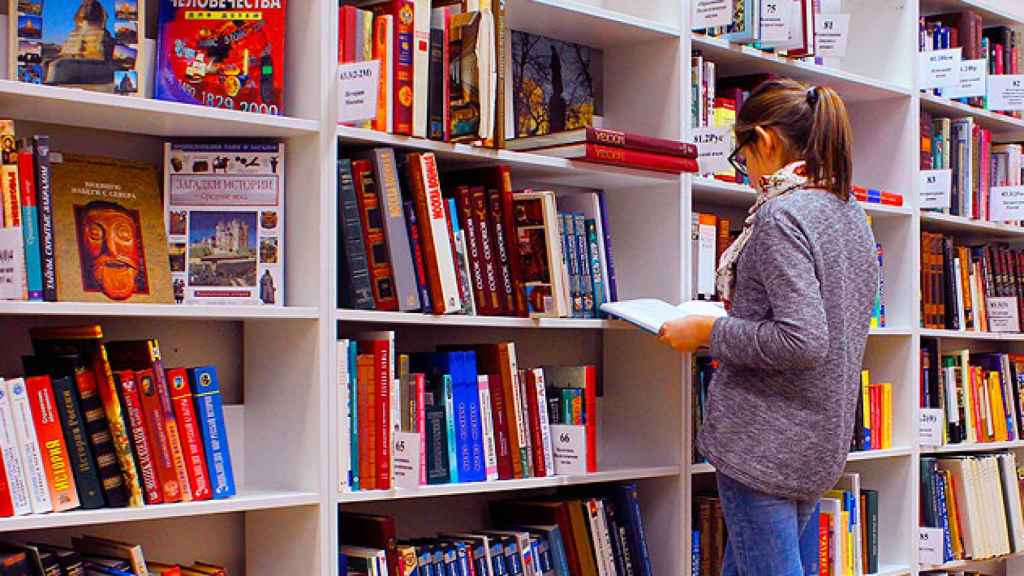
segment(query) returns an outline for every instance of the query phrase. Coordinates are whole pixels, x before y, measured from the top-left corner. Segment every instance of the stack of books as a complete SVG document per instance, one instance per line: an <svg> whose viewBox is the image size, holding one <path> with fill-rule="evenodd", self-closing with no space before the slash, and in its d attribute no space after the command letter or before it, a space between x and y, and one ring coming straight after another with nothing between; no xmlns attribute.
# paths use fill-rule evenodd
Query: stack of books
<svg viewBox="0 0 1024 576"><path fill-rule="evenodd" d="M508 149L526 151L549 156L620 166L642 168L673 173L698 171L697 160L698 151L695 144L606 129L587 127L571 131L521 138L508 143Z"/></svg>
<svg viewBox="0 0 1024 576"><path fill-rule="evenodd" d="M850 451L866 451L886 449L892 448L892 426L893 414L892 383L871 383L870 370L864 369L861 373L862 394L858 398L858 407L853 438L851 442Z"/></svg>
<svg viewBox="0 0 1024 576"><path fill-rule="evenodd" d="M0 563L3 567L4 573L13 576L26 576L38 574L51 575L140 576L228 576L227 570L222 566L204 562L195 562L191 564L172 564L145 560L141 545L87 535L72 538L70 547L49 544L0 542Z"/></svg>

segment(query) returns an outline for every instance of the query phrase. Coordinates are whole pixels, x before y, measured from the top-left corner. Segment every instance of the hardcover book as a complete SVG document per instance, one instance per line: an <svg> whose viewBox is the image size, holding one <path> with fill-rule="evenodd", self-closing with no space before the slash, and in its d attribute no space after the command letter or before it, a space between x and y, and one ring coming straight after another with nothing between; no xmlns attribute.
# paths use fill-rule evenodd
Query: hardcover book
<svg viewBox="0 0 1024 576"><path fill-rule="evenodd" d="M187 371L181 368L167 369L167 380L181 441L182 451L188 474L189 486L193 500L204 500L212 498L212 494L206 460L194 404L194 398Z"/></svg>
<svg viewBox="0 0 1024 576"><path fill-rule="evenodd" d="M164 145L164 207L174 298L177 303L284 305L285 214L284 145L280 142L248 142L169 142Z"/></svg>
<svg viewBox="0 0 1024 576"><path fill-rule="evenodd" d="M160 205L160 189L155 169L147 163L71 154L51 154L53 210L58 298L63 301L171 303L171 289L167 261L167 245Z"/></svg>
<svg viewBox="0 0 1024 576"><path fill-rule="evenodd" d="M69 465L69 456L58 413L51 380L48 375L26 377L25 384L40 452L43 459L50 498L54 511L58 512L77 508L80 504L73 472Z"/></svg>
<svg viewBox="0 0 1024 576"><path fill-rule="evenodd" d="M82 0L66 1L40 0L8 0L9 23L8 70L9 78L29 83L62 86L108 93L142 96L146 85L145 70L146 55L144 51L145 3L137 0Z"/></svg>
<svg viewBox="0 0 1024 576"><path fill-rule="evenodd" d="M220 3L208 3L195 0L160 0L154 95L159 99L241 111L280 115L284 113L285 72L286 0L264 0L258 3L234 0Z"/></svg>
<svg viewBox="0 0 1024 576"><path fill-rule="evenodd" d="M53 507L46 476L46 469L39 446L24 379L20 378L5 381L6 393L11 405L15 432L20 458L23 464L28 486L31 505L33 513L43 513L52 511Z"/></svg>
<svg viewBox="0 0 1024 576"><path fill-rule="evenodd" d="M28 514L32 512L27 473L19 450L14 421L13 407L10 402L4 382L0 378L0 452L2 452L4 469L11 502L13 515L17 516Z"/></svg>
<svg viewBox="0 0 1024 576"><path fill-rule="evenodd" d="M375 305L369 269L368 256L366 252L352 167L352 161L348 159L338 159L338 192L339 196L338 223L340 251L339 258L339 301L343 307L357 309L373 310Z"/></svg>
<svg viewBox="0 0 1024 576"><path fill-rule="evenodd" d="M147 424L139 388L139 380L132 370L115 371L114 376L120 398L126 414L126 424L131 433L132 444L138 467L146 504L159 504L164 502L163 491L153 458L155 450L150 439L151 435Z"/></svg>
<svg viewBox="0 0 1024 576"><path fill-rule="evenodd" d="M219 385L215 367L209 366L190 369L189 376L194 388L195 402L203 440L208 469L211 479L214 499L222 499L234 495L236 491Z"/></svg>
<svg viewBox="0 0 1024 576"><path fill-rule="evenodd" d="M529 312L531 317L564 317L569 315L568 275L564 263L559 235L554 193L549 191L537 192L524 192L515 195L513 200L517 241L523 276L523 284Z"/></svg>

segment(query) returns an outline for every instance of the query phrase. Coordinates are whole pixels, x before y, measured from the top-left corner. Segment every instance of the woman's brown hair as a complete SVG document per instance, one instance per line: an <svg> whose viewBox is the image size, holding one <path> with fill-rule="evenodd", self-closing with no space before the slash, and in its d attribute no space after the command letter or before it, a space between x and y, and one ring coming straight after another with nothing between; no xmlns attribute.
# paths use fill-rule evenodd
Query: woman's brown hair
<svg viewBox="0 0 1024 576"><path fill-rule="evenodd" d="M791 160L805 160L810 184L827 189L845 201L849 198L852 185L852 132L845 104L838 94L830 88L821 86L810 87L790 79L779 79L762 82L744 103L738 115L735 131L738 141L742 142L758 126L773 129L783 140Z"/></svg>

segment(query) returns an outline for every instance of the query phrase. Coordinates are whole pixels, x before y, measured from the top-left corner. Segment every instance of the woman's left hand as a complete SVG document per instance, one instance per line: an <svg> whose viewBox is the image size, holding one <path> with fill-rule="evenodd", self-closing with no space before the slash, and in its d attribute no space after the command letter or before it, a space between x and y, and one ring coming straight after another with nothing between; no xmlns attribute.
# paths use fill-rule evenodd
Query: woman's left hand
<svg viewBox="0 0 1024 576"><path fill-rule="evenodd" d="M680 352L691 353L702 347L709 346L715 318L708 316L698 316L692 315L667 322L661 326L658 336L659 341Z"/></svg>

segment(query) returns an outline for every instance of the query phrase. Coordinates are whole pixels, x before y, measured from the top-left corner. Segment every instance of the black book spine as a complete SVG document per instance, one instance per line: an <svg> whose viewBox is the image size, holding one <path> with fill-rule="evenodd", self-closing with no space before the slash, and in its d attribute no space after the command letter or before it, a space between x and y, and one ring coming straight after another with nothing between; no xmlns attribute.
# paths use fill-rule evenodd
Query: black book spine
<svg viewBox="0 0 1024 576"><path fill-rule="evenodd" d="M115 451L112 437L102 403L95 386L90 387L78 385L81 410L89 440L97 465L98 475L108 507L124 507L128 505L128 490Z"/></svg>
<svg viewBox="0 0 1024 576"><path fill-rule="evenodd" d="M547 400L550 424L562 424L562 417L561 394L557 389L548 386L546 396Z"/></svg>
<svg viewBox="0 0 1024 576"><path fill-rule="evenodd" d="M102 508L105 504L96 463L89 445L88 436L72 378L64 376L53 379L53 388L64 436L69 448L69 456L81 505L85 509L93 509Z"/></svg>
<svg viewBox="0 0 1024 576"><path fill-rule="evenodd" d="M342 288L342 306L354 309L373 310L375 306L371 288L369 266L362 232L359 209L352 172L351 160L341 158L338 162L338 181L341 209L339 213L341 220L339 227L343 235L343 244L342 273L339 284Z"/></svg>
<svg viewBox="0 0 1024 576"><path fill-rule="evenodd" d="M43 297L45 301L57 301L57 286L55 260L55 247L52 196L52 185L49 140L47 135L35 135L33 139L33 147L35 158L35 162L40 244L40 251L43 281Z"/></svg>
<svg viewBox="0 0 1024 576"><path fill-rule="evenodd" d="M614 504L611 499L603 498L602 503L611 543L612 553L616 568L616 573L621 576L632 576L632 567L626 565L626 558L623 552L624 541L620 537L620 528Z"/></svg>
<svg viewBox="0 0 1024 576"><path fill-rule="evenodd" d="M446 419L443 401L432 404L428 404L425 408L427 443L427 476L428 484L447 484L450 479L448 457Z"/></svg>
<svg viewBox="0 0 1024 576"><path fill-rule="evenodd" d="M436 28L431 28L430 33L428 105L428 138L432 140L444 141L444 109L446 105L444 97L444 83L448 81L448 75L444 69L443 56L444 30Z"/></svg>

